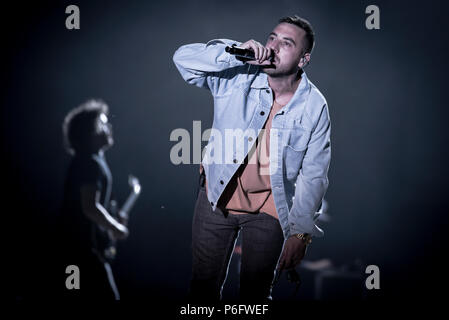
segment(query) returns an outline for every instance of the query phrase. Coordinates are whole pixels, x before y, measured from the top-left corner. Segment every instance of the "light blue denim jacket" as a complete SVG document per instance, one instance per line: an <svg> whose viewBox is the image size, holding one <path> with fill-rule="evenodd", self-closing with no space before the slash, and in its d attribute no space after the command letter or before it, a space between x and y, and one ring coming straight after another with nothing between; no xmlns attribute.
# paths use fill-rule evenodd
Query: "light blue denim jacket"
<svg viewBox="0 0 449 320"><path fill-rule="evenodd" d="M274 201L285 238L297 233L307 233L313 236L323 236L323 231L316 224L328 184L328 172L331 156L330 133L330 120L327 102L321 93L303 73L299 86L290 101L273 117L270 135L269 173ZM266 74L257 66L243 63L225 51L225 47L242 43L226 39L216 39L204 44L190 44L182 46L175 52L173 59L179 71L186 82L210 90L214 99L214 116L212 130L222 135L211 134L202 162L208 182L208 198L214 211L219 199L224 190L256 140L245 136L236 143L223 161L216 161L219 157L217 148L225 145L221 139L226 136L225 130L234 129L258 133L266 121L273 103L273 96ZM209 161L212 154L216 156L214 161Z"/></svg>

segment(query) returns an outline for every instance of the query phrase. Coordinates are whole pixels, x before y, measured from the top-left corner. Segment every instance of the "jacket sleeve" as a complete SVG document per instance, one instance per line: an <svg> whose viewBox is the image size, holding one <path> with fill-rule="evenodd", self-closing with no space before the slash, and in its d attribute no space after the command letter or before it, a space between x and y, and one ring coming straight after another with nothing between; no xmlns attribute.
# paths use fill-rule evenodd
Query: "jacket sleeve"
<svg viewBox="0 0 449 320"><path fill-rule="evenodd" d="M240 42L224 39L214 39L205 44L199 43L184 45L179 48L173 56L173 60L181 75L186 82L193 85L204 88L209 89L215 97L219 92L222 79L228 80L233 77L232 70L235 67L243 66L244 63L225 51L225 47L233 44L240 45Z"/></svg>
<svg viewBox="0 0 449 320"><path fill-rule="evenodd" d="M295 195L289 216L290 234L303 233L307 233L313 236L319 237L323 236L323 231L315 223L315 219L320 215L316 213L320 208L329 183L327 174L330 166L331 152L330 135L331 129L329 113L326 103L321 111L317 124L311 135L311 136L296 183Z"/></svg>

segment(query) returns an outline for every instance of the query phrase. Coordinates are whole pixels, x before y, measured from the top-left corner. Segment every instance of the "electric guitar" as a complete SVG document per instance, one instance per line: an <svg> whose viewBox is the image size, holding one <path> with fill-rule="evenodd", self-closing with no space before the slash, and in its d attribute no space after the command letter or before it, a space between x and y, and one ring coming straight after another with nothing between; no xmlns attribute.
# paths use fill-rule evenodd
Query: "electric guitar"
<svg viewBox="0 0 449 320"><path fill-rule="evenodd" d="M128 197L123 205L119 210L118 206L117 201L113 200L110 201L109 209L109 213L116 219L120 222L126 225L129 218L129 214L131 211L141 192L141 186L138 179L134 175L129 175L128 181L131 191ZM117 243L117 239L114 238L111 231L101 231L99 236L96 237L101 239L96 242L102 247L98 250L102 254L103 258L111 262L115 258L117 251L116 247Z"/></svg>

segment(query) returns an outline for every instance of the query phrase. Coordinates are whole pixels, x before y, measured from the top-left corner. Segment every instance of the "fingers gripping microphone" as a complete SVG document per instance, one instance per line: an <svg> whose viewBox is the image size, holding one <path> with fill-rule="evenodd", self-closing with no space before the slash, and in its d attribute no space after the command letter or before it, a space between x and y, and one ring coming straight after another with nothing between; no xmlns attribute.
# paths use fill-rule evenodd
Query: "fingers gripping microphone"
<svg viewBox="0 0 449 320"><path fill-rule="evenodd" d="M225 51L233 55L239 60L244 61L248 61L255 60L255 54L252 50L236 46L234 43L230 48L228 45L225 49ZM272 51L271 50L270 60L272 60L274 56Z"/></svg>
<svg viewBox="0 0 449 320"><path fill-rule="evenodd" d="M237 47L235 44L231 46L233 47L226 46L225 51L233 55L237 58L248 60L255 60L255 56L254 52L248 49L243 48L241 47Z"/></svg>

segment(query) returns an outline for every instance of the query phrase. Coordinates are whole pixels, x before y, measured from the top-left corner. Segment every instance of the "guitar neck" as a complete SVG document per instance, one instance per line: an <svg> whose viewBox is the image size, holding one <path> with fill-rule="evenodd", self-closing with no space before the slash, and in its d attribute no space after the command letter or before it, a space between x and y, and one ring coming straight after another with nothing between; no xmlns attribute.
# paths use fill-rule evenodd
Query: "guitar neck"
<svg viewBox="0 0 449 320"><path fill-rule="evenodd" d="M121 209L121 211L125 211L125 212L129 213L134 205L139 195L138 193L132 192L131 193L123 205Z"/></svg>

